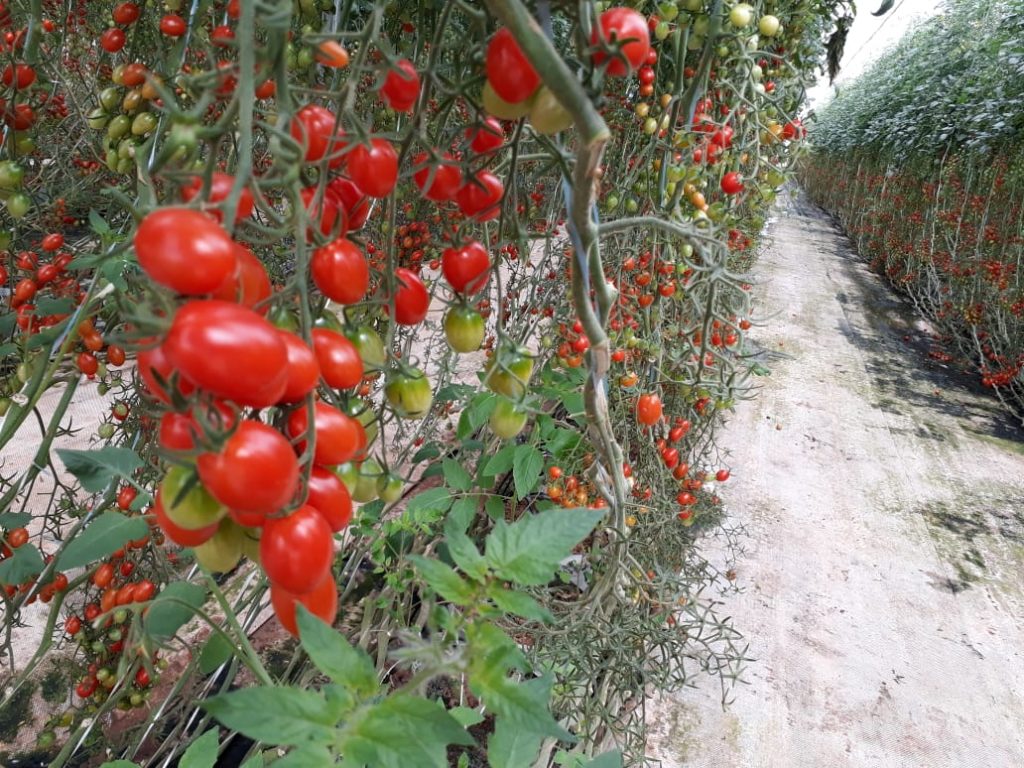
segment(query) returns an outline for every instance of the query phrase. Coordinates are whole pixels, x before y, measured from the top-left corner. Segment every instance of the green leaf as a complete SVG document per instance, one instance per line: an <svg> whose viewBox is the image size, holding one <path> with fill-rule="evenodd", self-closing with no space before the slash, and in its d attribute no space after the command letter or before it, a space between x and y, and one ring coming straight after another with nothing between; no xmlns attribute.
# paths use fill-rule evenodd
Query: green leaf
<svg viewBox="0 0 1024 768"><path fill-rule="evenodd" d="M505 513L505 501L502 497L491 495L485 502L485 510L489 517L496 521L504 519Z"/></svg>
<svg viewBox="0 0 1024 768"><path fill-rule="evenodd" d="M306 746L293 749L283 757L276 760L270 764L275 768L321 768L337 764L326 746Z"/></svg>
<svg viewBox="0 0 1024 768"><path fill-rule="evenodd" d="M352 646L342 634L332 628L299 603L296 615L302 645L316 667L333 680L360 696L365 697L374 695L380 689L376 670L369 656L363 651Z"/></svg>
<svg viewBox="0 0 1024 768"><path fill-rule="evenodd" d="M384 699L378 704L370 708L347 729L340 750L347 758L359 763L378 768L448 768L447 745L473 745L474 741L458 722L441 706L425 699L397 693Z"/></svg>
<svg viewBox="0 0 1024 768"><path fill-rule="evenodd" d="M145 615L144 625L148 635L161 642L170 638L202 607L206 599L206 589L196 584L180 581L168 585L161 590L154 599Z"/></svg>
<svg viewBox="0 0 1024 768"><path fill-rule="evenodd" d="M457 706L448 710L449 714L462 726L465 728L481 723L485 719L484 715L477 710L469 707Z"/></svg>
<svg viewBox="0 0 1024 768"><path fill-rule="evenodd" d="M263 768L265 761L262 753L258 752L242 764L241 768Z"/></svg>
<svg viewBox="0 0 1024 768"><path fill-rule="evenodd" d="M456 435L459 440L464 440L469 437L481 426L487 422L497 403L497 399L491 392L481 392L473 399L468 407L464 409L460 417Z"/></svg>
<svg viewBox="0 0 1024 768"><path fill-rule="evenodd" d="M77 478L83 489L91 493L102 492L117 477L131 477L134 472L142 466L142 461L135 452L127 448L116 446L107 446L96 450L57 449L58 454L69 472Z"/></svg>
<svg viewBox="0 0 1024 768"><path fill-rule="evenodd" d="M436 458L441 454L440 447L435 443L428 443L419 449L414 455L412 459L413 464L417 464L425 460Z"/></svg>
<svg viewBox="0 0 1024 768"><path fill-rule="evenodd" d="M238 731L247 737L270 744L294 746L331 743L336 736L335 724L329 714L324 698L314 691L288 687L264 687L243 688L202 701L201 706L224 726Z"/></svg>
<svg viewBox="0 0 1024 768"><path fill-rule="evenodd" d="M453 500L450 490L444 487L438 487L413 495L405 511L405 516L418 522L433 522L441 518L449 509Z"/></svg>
<svg viewBox="0 0 1024 768"><path fill-rule="evenodd" d="M447 484L450 488L460 491L467 491L471 489L473 484L473 480L472 476L456 459L446 458L442 463L444 477Z"/></svg>
<svg viewBox="0 0 1024 768"><path fill-rule="evenodd" d="M109 225L95 209L90 209L89 214L89 220L90 226L95 233L102 236L109 233L111 230Z"/></svg>
<svg viewBox="0 0 1024 768"><path fill-rule="evenodd" d="M460 576L454 569L439 561L411 554L408 559L421 574L431 589L447 601L460 605L468 605L473 601L474 591L471 585Z"/></svg>
<svg viewBox="0 0 1024 768"><path fill-rule="evenodd" d="M189 746L183 755L179 763L179 768L214 768L218 756L219 738L219 729L212 728L205 732Z"/></svg>
<svg viewBox="0 0 1024 768"><path fill-rule="evenodd" d="M505 718L498 717L496 721L494 731L489 737L487 747L487 755L490 768L530 768L538 754L543 737L539 734L518 728Z"/></svg>
<svg viewBox="0 0 1024 768"><path fill-rule="evenodd" d="M453 562L464 572L477 581L482 581L487 574L487 566L485 558L481 555L473 541L450 520L445 529L445 542Z"/></svg>
<svg viewBox="0 0 1024 768"><path fill-rule="evenodd" d="M148 525L142 517L130 518L121 513L108 510L97 517L82 531L69 541L59 556L58 565L59 570L68 570L86 565L114 553L130 541L144 537L148 531Z"/></svg>
<svg viewBox="0 0 1024 768"><path fill-rule="evenodd" d="M26 543L13 551L12 556L0 562L0 584L19 585L40 574L45 569L45 563L39 551L34 545Z"/></svg>
<svg viewBox="0 0 1024 768"><path fill-rule="evenodd" d="M544 461L543 453L534 446L526 444L516 446L514 456L513 473L516 495L521 499L526 497L538 484Z"/></svg>
<svg viewBox="0 0 1024 768"><path fill-rule="evenodd" d="M485 542L485 559L500 578L528 586L542 585L550 581L561 560L570 554L573 548L590 533L605 514L603 510L577 509L553 509L530 516L525 516L511 525L499 520Z"/></svg>
<svg viewBox="0 0 1024 768"><path fill-rule="evenodd" d="M547 451L560 458L564 458L572 454L578 447L582 439L581 434L564 428L556 428L548 439L545 444Z"/></svg>
<svg viewBox="0 0 1024 768"><path fill-rule="evenodd" d="M7 512L5 513L0 513L0 527L9 530L15 528L26 526L32 521L32 515L28 513L23 513Z"/></svg>
<svg viewBox="0 0 1024 768"><path fill-rule="evenodd" d="M234 649L229 641L219 633L213 633L204 645L199 658L199 667L201 674L207 675L212 673L231 658L234 654Z"/></svg>
<svg viewBox="0 0 1024 768"><path fill-rule="evenodd" d="M501 610L507 613L511 613L532 620L547 623L553 622L554 618L548 610L542 606L532 597L521 592L507 590L496 585L492 585L487 594Z"/></svg>
<svg viewBox="0 0 1024 768"><path fill-rule="evenodd" d="M476 515L477 500L472 497L461 497L453 504L448 517L448 525L454 525L460 530L465 531L472 522Z"/></svg>
<svg viewBox="0 0 1024 768"><path fill-rule="evenodd" d="M623 757L620 750L613 750L597 757L585 764L584 768L622 768L623 764Z"/></svg>
<svg viewBox="0 0 1024 768"><path fill-rule="evenodd" d="M514 457L517 446L513 444L509 444L502 447L497 453L490 457L486 464L483 472L485 475L496 476L506 472L512 468L514 461Z"/></svg>

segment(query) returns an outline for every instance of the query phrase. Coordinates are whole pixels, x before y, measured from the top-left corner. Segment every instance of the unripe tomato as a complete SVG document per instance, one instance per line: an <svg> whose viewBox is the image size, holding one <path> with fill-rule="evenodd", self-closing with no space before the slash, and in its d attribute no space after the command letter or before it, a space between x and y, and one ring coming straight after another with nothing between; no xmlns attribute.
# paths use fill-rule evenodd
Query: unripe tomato
<svg viewBox="0 0 1024 768"><path fill-rule="evenodd" d="M447 342L453 350L459 353L467 353L479 350L484 340L486 331L484 319L480 313L471 307L463 305L457 305L450 308L444 319L444 328Z"/></svg>
<svg viewBox="0 0 1024 768"><path fill-rule="evenodd" d="M504 397L499 397L489 419L489 425L493 433L501 439L511 439L520 433L527 422L528 414L526 410Z"/></svg>
<svg viewBox="0 0 1024 768"><path fill-rule="evenodd" d="M543 135L552 135L570 127L573 122L572 116L556 97L552 91L545 86L541 86L538 90L529 113L530 123L535 131Z"/></svg>
<svg viewBox="0 0 1024 768"><path fill-rule="evenodd" d="M194 547L193 551L197 562L205 569L215 573L221 573L230 571L237 565L243 555L243 546L246 536L244 528L230 518L225 518L219 525L215 534L208 540Z"/></svg>
<svg viewBox="0 0 1024 768"><path fill-rule="evenodd" d="M520 347L511 349L494 355L489 362L486 371L484 382L492 391L517 401L521 400L525 396L534 365L534 360L528 349Z"/></svg>
<svg viewBox="0 0 1024 768"><path fill-rule="evenodd" d="M765 15L760 18L758 25L760 34L765 37L770 38L775 37L778 33L781 27L781 23L777 16L771 15Z"/></svg>
<svg viewBox="0 0 1024 768"><path fill-rule="evenodd" d="M227 509L214 498L202 485L192 470L182 466L173 466L168 472L161 483L159 491L162 499L164 512L175 526L192 531L208 528L217 524L227 513Z"/></svg>
<svg viewBox="0 0 1024 768"><path fill-rule="evenodd" d="M402 418L415 419L424 418L430 410L433 395L430 381L420 369L396 370L388 378L385 388L385 395L392 409Z"/></svg>

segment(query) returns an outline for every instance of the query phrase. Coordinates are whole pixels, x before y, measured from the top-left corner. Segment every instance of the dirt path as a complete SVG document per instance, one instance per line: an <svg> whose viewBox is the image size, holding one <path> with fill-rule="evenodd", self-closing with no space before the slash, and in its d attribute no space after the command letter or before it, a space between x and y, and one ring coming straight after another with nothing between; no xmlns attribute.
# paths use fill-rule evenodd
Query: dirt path
<svg viewBox="0 0 1024 768"><path fill-rule="evenodd" d="M724 712L717 687L707 683L658 703L649 750L665 766L828 768L836 767L999 768L1024 765L1024 435L963 376L928 358L928 340L910 312L849 250L848 243L822 213L800 198L782 204L760 267L759 304L770 317L756 335L767 350L772 371L757 400L742 404L721 443L735 447L728 502L748 534L737 572L742 593L726 597L724 609L749 640L752 663Z"/></svg>

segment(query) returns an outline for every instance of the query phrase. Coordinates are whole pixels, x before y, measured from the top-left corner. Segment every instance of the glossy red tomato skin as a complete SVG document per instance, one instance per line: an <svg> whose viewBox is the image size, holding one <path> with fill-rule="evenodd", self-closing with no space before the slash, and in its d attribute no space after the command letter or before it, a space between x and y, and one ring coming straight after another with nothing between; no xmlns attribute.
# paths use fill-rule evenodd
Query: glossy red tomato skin
<svg viewBox="0 0 1024 768"><path fill-rule="evenodd" d="M176 371L162 344L148 349L139 351L137 355L137 370L150 394L160 402L169 403L171 399L169 394L160 382L158 377L166 383ZM181 378L180 373L177 378L177 390L186 396L194 391L195 387L192 383Z"/></svg>
<svg viewBox="0 0 1024 768"><path fill-rule="evenodd" d="M304 505L286 517L269 518L264 525L259 547L261 563L272 585L295 595L309 594L328 577L333 557L333 536L329 526L322 516L312 507Z"/></svg>
<svg viewBox="0 0 1024 768"><path fill-rule="evenodd" d="M212 496L230 509L255 514L269 515L279 513L292 501L298 488L299 466L290 442L279 432L268 425L252 420L244 420L218 453L205 453L198 457L197 464L200 480Z"/></svg>
<svg viewBox="0 0 1024 768"><path fill-rule="evenodd" d="M134 247L140 265L147 275L156 282L184 295L200 295L215 291L233 271L237 264L235 245L225 230L210 217L198 211L184 208L168 207L154 210L141 221L134 237Z"/></svg>
<svg viewBox="0 0 1024 768"><path fill-rule="evenodd" d="M346 234L348 226L345 208L329 188L325 189L324 193L321 198L317 200L317 187L311 186L300 189L300 195L309 219L312 224L319 224L318 228L321 234L326 237L342 237ZM311 241L315 239L312 229L307 229L307 239Z"/></svg>
<svg viewBox="0 0 1024 768"><path fill-rule="evenodd" d="M330 329L316 328L312 330L313 347L320 367L321 377L328 386L334 389L348 389L356 386L362 381L363 369L362 360L354 344L345 336Z"/></svg>
<svg viewBox="0 0 1024 768"><path fill-rule="evenodd" d="M393 190L397 182L399 165L397 152L391 142L380 138L373 138L369 147L363 143L356 146L349 152L347 159L347 171L353 182L369 197L378 198L387 197Z"/></svg>
<svg viewBox="0 0 1024 768"><path fill-rule="evenodd" d="M414 174L414 181L425 198L437 202L443 202L454 199L462 185L462 173L459 167L450 163L455 161L448 155L444 155L444 162L432 164L426 154L421 154L414 159L414 166L420 167Z"/></svg>
<svg viewBox="0 0 1024 768"><path fill-rule="evenodd" d="M721 188L724 193L728 195L734 195L744 190L744 186L740 175L736 172L729 172L724 175L721 181Z"/></svg>
<svg viewBox="0 0 1024 768"><path fill-rule="evenodd" d="M368 219L370 210L370 201L352 180L343 176L339 176L331 180L328 184L328 188L333 192L347 213L348 221L348 227L352 232L361 229Z"/></svg>
<svg viewBox="0 0 1024 768"><path fill-rule="evenodd" d="M307 486L308 495L306 503L314 508L325 519L334 534L348 526L352 518L353 508L351 496L343 481L333 472L322 467L313 466Z"/></svg>
<svg viewBox="0 0 1024 768"><path fill-rule="evenodd" d="M661 419L662 413L662 404L659 396L655 394L643 394L638 399L636 412L637 420L641 425L650 426L656 423Z"/></svg>
<svg viewBox="0 0 1024 768"><path fill-rule="evenodd" d="M494 174L489 171L479 171L461 187L456 196L456 201L463 214L481 222L495 219L500 213L504 187L500 179Z"/></svg>
<svg viewBox="0 0 1024 768"><path fill-rule="evenodd" d="M216 206L228 199L234 184L234 177L229 174L221 172L213 172L211 179L210 190L203 207L213 208L209 212L218 222L223 220L223 214ZM235 221L240 222L250 217L254 210L254 199L252 193L247 187L243 187L238 200L235 215ZM181 189L182 199L186 202L190 202L200 194L203 188L203 179L197 175Z"/></svg>
<svg viewBox="0 0 1024 768"><path fill-rule="evenodd" d="M650 48L650 37L648 24L643 15L633 9L624 7L614 7L603 12L599 20L600 33L595 29L590 42L595 45L599 42L601 34L606 43L621 42L620 55L613 58L606 67L606 74L613 76L626 76L640 68L646 62ZM598 52L594 54L594 63L601 66L609 57L603 52Z"/></svg>
<svg viewBox="0 0 1024 768"><path fill-rule="evenodd" d="M5 86L10 87L13 85L15 89L19 90L27 88L35 81L36 77L35 71L30 65L19 63L16 65L8 65L4 70L2 76L2 81Z"/></svg>
<svg viewBox="0 0 1024 768"><path fill-rule="evenodd" d="M129 25L135 22L140 16L140 10L138 4L130 2L123 2L115 6L112 12L112 18L117 24L124 25Z"/></svg>
<svg viewBox="0 0 1024 768"><path fill-rule="evenodd" d="M323 581L309 593L302 595L295 595L272 583L270 590L271 604L280 623L292 636L298 636L297 619L297 604L301 603L311 613L329 625L333 624L338 612L338 598L337 587L333 574L329 572Z"/></svg>
<svg viewBox="0 0 1024 768"><path fill-rule="evenodd" d="M183 18L176 14L170 13L162 16L159 26L161 33L170 37L179 37L185 34L187 28L187 24Z"/></svg>
<svg viewBox="0 0 1024 768"><path fill-rule="evenodd" d="M511 103L518 103L527 99L536 91L540 84L540 77L521 49L508 28L502 27L495 34L488 45L485 62L487 78L495 92L505 101Z"/></svg>
<svg viewBox="0 0 1024 768"><path fill-rule="evenodd" d="M335 302L348 305L357 303L363 300L369 287L370 277L369 265L365 256L358 246L346 238L338 238L316 250L312 255L310 269L314 283L323 294Z"/></svg>
<svg viewBox="0 0 1024 768"><path fill-rule="evenodd" d="M272 293L272 286L265 268L260 260L246 246L235 242L236 268L212 294L213 298L236 303L249 308L253 308L269 299ZM265 315L268 306L262 306L257 311Z"/></svg>
<svg viewBox="0 0 1024 768"><path fill-rule="evenodd" d="M395 322L404 325L416 325L424 320L429 309L430 299L429 293L419 276L409 269L403 267L395 269L395 278L397 289L394 299L395 309Z"/></svg>
<svg viewBox="0 0 1024 768"><path fill-rule="evenodd" d="M164 509L162 495L158 489L152 508L155 519L167 537L180 546L192 547L197 546L212 538L218 529L219 523L215 523L204 528L196 529L185 529L173 523L167 515Z"/></svg>
<svg viewBox="0 0 1024 768"><path fill-rule="evenodd" d="M189 301L177 311L163 346L169 361L194 385L219 397L239 404L258 408L270 406L278 402L287 384L287 350L275 327L251 309L229 302L213 299Z"/></svg>
<svg viewBox="0 0 1024 768"><path fill-rule="evenodd" d="M414 107L419 96L421 84L420 77L413 64L407 59L400 59L388 73L380 90L381 97L393 110L400 112L410 112Z"/></svg>
<svg viewBox="0 0 1024 768"><path fill-rule="evenodd" d="M459 293L474 294L483 288L487 281L491 265L487 250L480 242L475 240L467 243L458 249L450 248L445 250L442 255L442 272L446 280L455 292Z"/></svg>
<svg viewBox="0 0 1024 768"><path fill-rule="evenodd" d="M470 127L466 129L466 137L470 144L471 149L479 154L485 154L494 151L502 146L504 142L504 133L500 122L492 117L487 117L479 127Z"/></svg>
<svg viewBox="0 0 1024 768"><path fill-rule="evenodd" d="M327 466L341 464L354 458L366 447L366 434L360 422L326 403L318 402L314 404L314 420L315 444L313 460L315 464ZM307 411L305 407L299 407L289 414L286 430L295 445L296 452L304 452L307 442L302 438L307 433L308 425Z"/></svg>
<svg viewBox="0 0 1024 768"><path fill-rule="evenodd" d="M321 106L310 104L301 108L294 116L290 130L292 136L304 149L304 157L307 162L317 162L341 148L341 140L335 137L337 119L334 113Z"/></svg>
<svg viewBox="0 0 1024 768"><path fill-rule="evenodd" d="M161 416L159 428L159 443L162 448L169 451L191 451L195 446L194 439L192 433L192 421L186 414L168 411Z"/></svg>
<svg viewBox="0 0 1024 768"><path fill-rule="evenodd" d="M118 52L124 47L126 40L125 34L120 28L112 27L103 32L100 37L100 44L103 49L109 53L114 53Z"/></svg>
<svg viewBox="0 0 1024 768"><path fill-rule="evenodd" d="M287 366L288 376L285 391L278 402L282 403L292 403L300 401L316 388L320 377L320 369L315 353L299 336L283 330L279 330L281 337L285 344L287 353Z"/></svg>

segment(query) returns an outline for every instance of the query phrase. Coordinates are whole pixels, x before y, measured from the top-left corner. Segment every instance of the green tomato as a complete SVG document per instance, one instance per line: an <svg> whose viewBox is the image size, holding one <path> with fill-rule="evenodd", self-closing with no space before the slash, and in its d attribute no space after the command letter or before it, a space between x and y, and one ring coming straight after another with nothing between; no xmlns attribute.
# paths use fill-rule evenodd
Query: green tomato
<svg viewBox="0 0 1024 768"><path fill-rule="evenodd" d="M123 174L127 174L133 171L135 167L134 159L130 158L123 158L118 161L117 166L117 172Z"/></svg>
<svg viewBox="0 0 1024 768"><path fill-rule="evenodd" d="M157 126L158 119L153 113L147 112L142 112L137 115L132 122L131 129L131 133L136 136L143 136L152 132Z"/></svg>
<svg viewBox="0 0 1024 768"><path fill-rule="evenodd" d="M636 213L639 208L639 204L636 199L631 197L626 202L626 211L631 214Z"/></svg>
<svg viewBox="0 0 1024 768"><path fill-rule="evenodd" d="M126 115L121 114L111 120L107 127L107 135L109 139L113 141L121 138L129 132L131 127L131 119Z"/></svg>
<svg viewBox="0 0 1024 768"><path fill-rule="evenodd" d="M90 129L98 131L103 129L107 126L108 120L108 116L102 107L96 107L87 114L87 124Z"/></svg>
<svg viewBox="0 0 1024 768"><path fill-rule="evenodd" d="M10 196L6 201L6 205L8 212L13 219L20 220L28 213L32 206L32 200L28 195L22 192L18 192Z"/></svg>
<svg viewBox="0 0 1024 768"><path fill-rule="evenodd" d="M353 418L357 419L363 426L368 445L372 445L377 437L379 430L379 426L376 412L371 405L361 398L350 398L343 409L346 414Z"/></svg>
<svg viewBox="0 0 1024 768"><path fill-rule="evenodd" d="M314 322L314 326L320 328L326 328L340 333L344 333L344 327L335 314L325 309Z"/></svg>
<svg viewBox="0 0 1024 768"><path fill-rule="evenodd" d="M481 98L484 109L487 113L501 120L517 120L529 114L532 104L532 97L515 104L503 100L494 91L488 81L483 88Z"/></svg>
<svg viewBox="0 0 1024 768"><path fill-rule="evenodd" d="M406 371L396 371L389 376L385 388L385 395L388 402L397 415L403 418L414 419L421 419L426 416L430 409L433 395L430 381L420 369L410 369Z"/></svg>
<svg viewBox="0 0 1024 768"><path fill-rule="evenodd" d="M15 162L10 160L0 161L0 188L10 190L15 190L21 187L23 181L25 172L23 168Z"/></svg>
<svg viewBox="0 0 1024 768"><path fill-rule="evenodd" d="M13 236L11 232L7 230L0 230L0 251L8 250L11 244ZM3 415L1 411L0 415Z"/></svg>
<svg viewBox="0 0 1024 768"><path fill-rule="evenodd" d="M244 528L229 518L222 520L217 531L211 539L193 548L197 562L205 569L215 573L226 572L232 569L237 565L243 554L243 540L245 536Z"/></svg>
<svg viewBox="0 0 1024 768"><path fill-rule="evenodd" d="M518 401L525 396L534 365L534 360L527 348L519 347L498 354L492 357L487 366L484 383L492 391Z"/></svg>
<svg viewBox="0 0 1024 768"><path fill-rule="evenodd" d="M521 432L527 421L528 415L525 409L520 408L517 404L501 396L498 400L489 420L489 424L493 433L500 438L505 440L513 438Z"/></svg>
<svg viewBox="0 0 1024 768"><path fill-rule="evenodd" d="M205 528L221 520L227 512L227 508L222 505L208 493L204 487L196 480L193 486L183 493L189 481L195 479L194 473L185 467L175 466L170 469L160 485L160 493L165 512L170 520L179 527L191 530Z"/></svg>
<svg viewBox="0 0 1024 768"><path fill-rule="evenodd" d="M296 57L296 63L299 70L307 70L313 63L315 58L312 49L304 46L298 53Z"/></svg>
<svg viewBox="0 0 1024 768"><path fill-rule="evenodd" d="M377 479L376 486L376 491L380 499L389 504L397 501L401 498L404 484L401 478L393 474L383 474Z"/></svg>
<svg viewBox="0 0 1024 768"><path fill-rule="evenodd" d="M98 99L99 103L103 110L109 113L115 111L121 103L121 89L117 87L111 86L100 92Z"/></svg>
<svg viewBox="0 0 1024 768"><path fill-rule="evenodd" d="M620 201L617 195L612 194L607 197L605 201L605 206L606 210L613 210L617 208Z"/></svg>
<svg viewBox="0 0 1024 768"><path fill-rule="evenodd" d="M356 347L363 362L365 373L380 370L385 366L387 358L383 342L378 334L371 327L363 325L356 328L347 328L344 332L346 336Z"/></svg>
<svg viewBox="0 0 1024 768"><path fill-rule="evenodd" d="M117 155L120 160L129 160L134 158L136 150L136 146L134 142L131 138L126 137L119 142L117 148Z"/></svg>
<svg viewBox="0 0 1024 768"><path fill-rule="evenodd" d="M480 313L471 307L463 305L455 305L449 310L444 319L444 329L448 343L456 353L467 353L479 350L483 342L486 332L484 319Z"/></svg>
<svg viewBox="0 0 1024 768"><path fill-rule="evenodd" d="M707 36L710 30L710 18L704 14L695 19L693 26L694 35L703 38Z"/></svg>
<svg viewBox="0 0 1024 768"><path fill-rule="evenodd" d="M731 25L737 28L744 28L750 25L753 20L753 14L754 10L752 6L746 3L739 3L730 10L729 19Z"/></svg>
<svg viewBox="0 0 1024 768"><path fill-rule="evenodd" d="M765 15L760 18L758 25L759 31L762 36L770 38L774 37L779 33L781 26L780 20L775 15Z"/></svg>
<svg viewBox="0 0 1024 768"><path fill-rule="evenodd" d="M335 467L333 471L343 482L351 495L356 492L359 479L359 467L353 462L346 462Z"/></svg>
<svg viewBox="0 0 1024 768"><path fill-rule="evenodd" d="M667 21L661 21L656 26L654 31L655 37L658 41L665 41L671 32L671 27Z"/></svg>
<svg viewBox="0 0 1024 768"><path fill-rule="evenodd" d="M103 422L97 429L97 436L104 440L108 440L113 437L115 430L115 426L109 422Z"/></svg>
<svg viewBox="0 0 1024 768"><path fill-rule="evenodd" d="M383 474L383 469L377 461L371 458L364 461L359 469L358 480L355 488L352 492L352 499L360 503L367 503L377 499L377 483Z"/></svg>
<svg viewBox="0 0 1024 768"><path fill-rule="evenodd" d="M658 12L661 17L667 21L672 22L678 15L679 9L675 2L661 2L658 7Z"/></svg>
<svg viewBox="0 0 1024 768"><path fill-rule="evenodd" d="M541 86L532 98L533 104L529 112L529 118L534 130L543 135L553 135L570 127L573 122L571 115L553 93L545 86Z"/></svg>
<svg viewBox="0 0 1024 768"><path fill-rule="evenodd" d="M684 5L684 9L692 13L702 11L704 3L703 0L685 0Z"/></svg>

